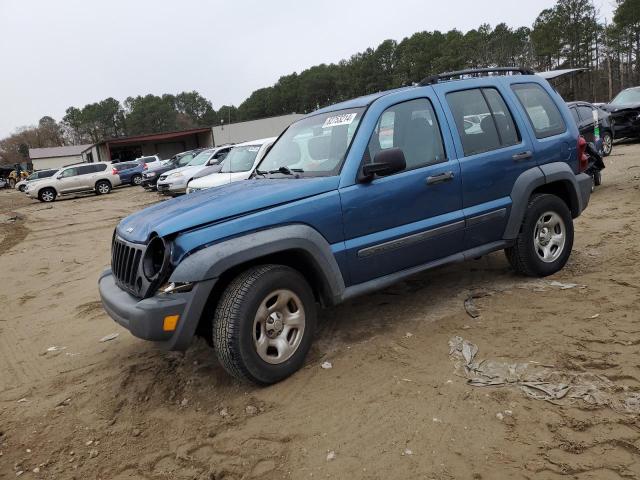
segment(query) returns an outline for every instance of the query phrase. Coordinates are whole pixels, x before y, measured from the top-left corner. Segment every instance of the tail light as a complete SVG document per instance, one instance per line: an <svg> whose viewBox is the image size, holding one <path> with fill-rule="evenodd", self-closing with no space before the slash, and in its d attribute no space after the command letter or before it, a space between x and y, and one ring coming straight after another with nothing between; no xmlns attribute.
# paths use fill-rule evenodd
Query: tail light
<svg viewBox="0 0 640 480"><path fill-rule="evenodd" d="M580 136L577 143L577 150L578 160L579 172L583 172L587 169L588 165L588 157L586 154L586 149L587 143L584 137Z"/></svg>
<svg viewBox="0 0 640 480"><path fill-rule="evenodd" d="M112 175L118 175L118 170L116 168L112 168Z"/></svg>
<svg viewBox="0 0 640 480"><path fill-rule="evenodd" d="M143 170L147 170L148 168L146 163L143 163Z"/></svg>

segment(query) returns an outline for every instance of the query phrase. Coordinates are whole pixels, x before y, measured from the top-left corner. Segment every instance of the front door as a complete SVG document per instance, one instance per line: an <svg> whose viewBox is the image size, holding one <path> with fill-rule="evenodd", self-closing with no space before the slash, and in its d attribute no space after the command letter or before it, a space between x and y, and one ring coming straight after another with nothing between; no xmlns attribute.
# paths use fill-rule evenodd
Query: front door
<svg viewBox="0 0 640 480"><path fill-rule="evenodd" d="M377 153L384 149L399 148L403 151L406 162L406 170L392 175L358 183L340 190L351 284L357 284L451 255L458 250L464 235L464 222L462 211L460 167L456 158L447 158L438 115L430 98L420 98L393 105L381 114L362 162L373 162Z"/></svg>
<svg viewBox="0 0 640 480"><path fill-rule="evenodd" d="M78 190L80 188L78 187L80 180L78 174L78 167L70 167L62 171L59 178L58 190L64 194L73 192Z"/></svg>

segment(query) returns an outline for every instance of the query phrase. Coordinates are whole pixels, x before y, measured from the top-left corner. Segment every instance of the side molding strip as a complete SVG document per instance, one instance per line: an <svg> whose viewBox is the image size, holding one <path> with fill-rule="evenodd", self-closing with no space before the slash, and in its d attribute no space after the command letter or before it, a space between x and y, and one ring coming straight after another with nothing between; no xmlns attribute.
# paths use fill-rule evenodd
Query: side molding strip
<svg viewBox="0 0 640 480"><path fill-rule="evenodd" d="M359 250L357 254L358 258L364 258L405 247L415 243L418 243L434 237L459 230L465 228L465 220L456 222L432 229L422 232L403 237Z"/></svg>
<svg viewBox="0 0 640 480"><path fill-rule="evenodd" d="M484 222L500 218L504 218L506 215L506 208L502 208L497 210L472 217L467 220L467 226L472 226Z"/></svg>

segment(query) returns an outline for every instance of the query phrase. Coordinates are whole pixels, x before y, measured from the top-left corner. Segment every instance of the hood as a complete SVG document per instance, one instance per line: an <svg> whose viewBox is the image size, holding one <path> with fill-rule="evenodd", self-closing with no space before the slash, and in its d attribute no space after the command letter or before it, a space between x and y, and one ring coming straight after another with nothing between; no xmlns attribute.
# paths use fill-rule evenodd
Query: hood
<svg viewBox="0 0 640 480"><path fill-rule="evenodd" d="M185 166L169 170L163 173L164 174L168 176L168 175L180 172L186 175L187 174L190 173L194 173L205 167L205 165L191 166L187 165Z"/></svg>
<svg viewBox="0 0 640 480"><path fill-rule="evenodd" d="M230 173L214 173L203 177L198 178L193 180L189 183L189 187L196 188L210 188L219 186L224 185L230 182ZM250 172L248 172L247 175L248 177Z"/></svg>
<svg viewBox="0 0 640 480"><path fill-rule="evenodd" d="M626 112L627 111L640 110L640 103L633 104L617 105L608 104L602 105L600 108L610 113Z"/></svg>
<svg viewBox="0 0 640 480"><path fill-rule="evenodd" d="M219 173L222 168L222 164L217 164L213 165L207 166L200 171L193 175L193 179L201 178L215 173Z"/></svg>
<svg viewBox="0 0 640 480"><path fill-rule="evenodd" d="M200 226L217 222L229 218L247 214L278 205L313 196L337 189L340 177L332 177L267 179L240 181L219 187L200 191L162 202L135 213L123 219L117 227L118 235L128 241L142 243L146 242L152 232L164 236Z"/></svg>

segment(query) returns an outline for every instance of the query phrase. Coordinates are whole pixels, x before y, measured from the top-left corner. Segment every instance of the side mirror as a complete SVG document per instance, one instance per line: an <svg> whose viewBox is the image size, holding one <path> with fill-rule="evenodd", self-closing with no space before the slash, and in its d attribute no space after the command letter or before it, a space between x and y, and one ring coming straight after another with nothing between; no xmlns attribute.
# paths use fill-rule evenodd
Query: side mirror
<svg viewBox="0 0 640 480"><path fill-rule="evenodd" d="M387 176L402 171L406 168L406 161L402 149L398 148L393 148L379 151L375 156L373 163L365 164L362 168L360 181L371 181L375 175L382 176Z"/></svg>
<svg viewBox="0 0 640 480"><path fill-rule="evenodd" d="M58 180L62 178L62 174L58 175L57 174L56 179L58 179Z"/></svg>

